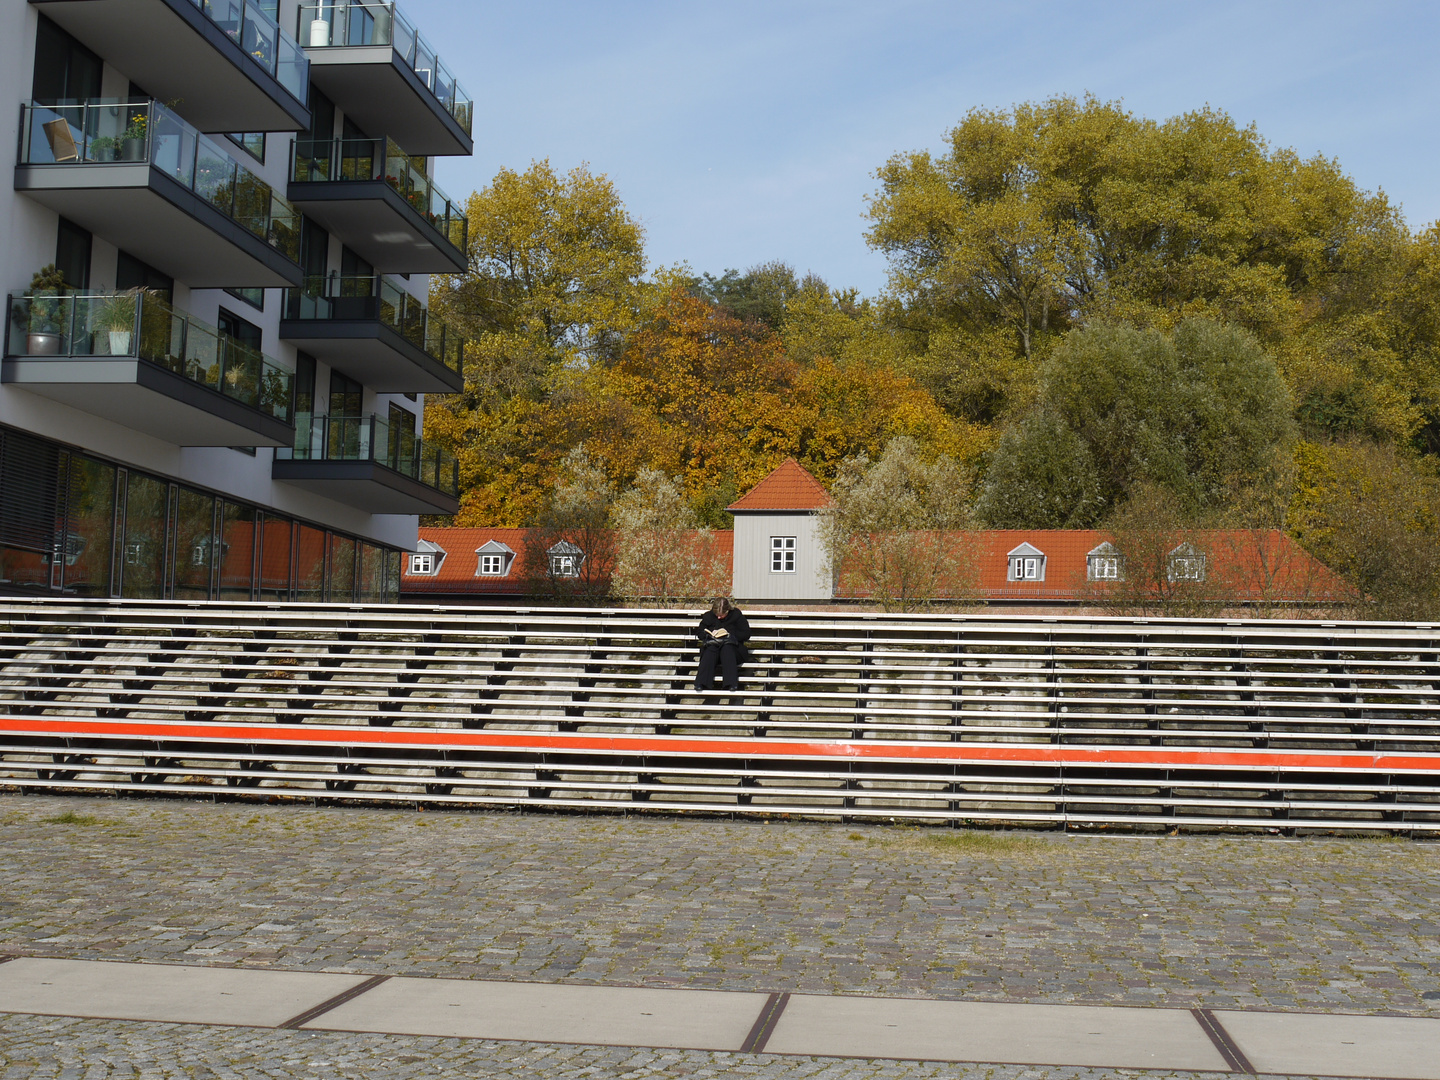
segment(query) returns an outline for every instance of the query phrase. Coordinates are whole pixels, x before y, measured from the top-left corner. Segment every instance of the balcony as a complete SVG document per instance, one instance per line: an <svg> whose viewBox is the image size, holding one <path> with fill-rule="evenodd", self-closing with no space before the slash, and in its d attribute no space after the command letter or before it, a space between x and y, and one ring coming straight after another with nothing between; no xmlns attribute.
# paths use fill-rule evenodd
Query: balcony
<svg viewBox="0 0 1440 1080"><path fill-rule="evenodd" d="M281 30L274 17L276 4L251 0L30 0L38 9L161 101L176 101L191 123L206 132L303 130L309 127L309 61L295 40Z"/></svg>
<svg viewBox="0 0 1440 1080"><path fill-rule="evenodd" d="M73 105L23 106L19 165L15 171L14 188L191 287L280 287L299 283L299 211L228 153L220 143L200 133L171 110L155 101L118 102L105 100Z"/></svg>
<svg viewBox="0 0 1440 1080"><path fill-rule="evenodd" d="M336 276L307 279L303 287L287 289L279 336L381 393L448 393L462 390L465 339L425 309L420 300L401 289L395 281L383 276L367 277Z"/></svg>
<svg viewBox="0 0 1440 1080"><path fill-rule="evenodd" d="M424 172L424 159L411 159L390 139L295 141L287 197L307 215L333 233L346 238L347 245L372 265L393 273L454 273L467 267L468 222L460 207L449 199Z"/></svg>
<svg viewBox="0 0 1440 1080"><path fill-rule="evenodd" d="M112 295L11 295L8 302L2 381L181 446L288 446L292 441L293 374L269 358L226 337L215 328L178 311L152 293L136 290Z"/></svg>
<svg viewBox="0 0 1440 1080"><path fill-rule="evenodd" d="M458 509L458 465L452 453L427 444L411 431L393 427L381 416L302 416L298 418L294 448L277 449L272 469L272 478L374 514L454 514Z"/></svg>
<svg viewBox="0 0 1440 1080"><path fill-rule="evenodd" d="M311 80L366 132L391 132L407 152L418 156L470 155L474 151L471 135L473 103L404 14L391 0L310 0L299 5L297 36L311 59Z"/></svg>

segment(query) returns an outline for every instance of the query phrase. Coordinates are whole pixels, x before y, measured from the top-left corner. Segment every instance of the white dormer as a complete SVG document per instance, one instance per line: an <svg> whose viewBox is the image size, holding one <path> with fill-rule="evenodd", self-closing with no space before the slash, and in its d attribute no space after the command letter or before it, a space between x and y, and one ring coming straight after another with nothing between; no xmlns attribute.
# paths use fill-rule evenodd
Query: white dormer
<svg viewBox="0 0 1440 1080"><path fill-rule="evenodd" d="M581 548L565 540L562 540L548 550L551 576L559 578L578 578L585 556Z"/></svg>
<svg viewBox="0 0 1440 1080"><path fill-rule="evenodd" d="M437 543L422 539L417 543L417 549L409 554L407 572L411 576L437 576L447 553Z"/></svg>
<svg viewBox="0 0 1440 1080"><path fill-rule="evenodd" d="M1087 553L1087 581L1119 581L1124 579L1124 561L1119 549L1107 540Z"/></svg>
<svg viewBox="0 0 1440 1080"><path fill-rule="evenodd" d="M507 577L516 554L512 549L498 541L492 540L476 549L477 562L476 577Z"/></svg>
<svg viewBox="0 0 1440 1080"><path fill-rule="evenodd" d="M1045 580L1046 560L1045 554L1027 542L1010 551L1007 556L1007 582L1039 582Z"/></svg>
<svg viewBox="0 0 1440 1080"><path fill-rule="evenodd" d="M1169 553L1167 568L1167 579L1172 582L1181 581L1202 582L1206 579L1207 556L1190 542L1183 542Z"/></svg>

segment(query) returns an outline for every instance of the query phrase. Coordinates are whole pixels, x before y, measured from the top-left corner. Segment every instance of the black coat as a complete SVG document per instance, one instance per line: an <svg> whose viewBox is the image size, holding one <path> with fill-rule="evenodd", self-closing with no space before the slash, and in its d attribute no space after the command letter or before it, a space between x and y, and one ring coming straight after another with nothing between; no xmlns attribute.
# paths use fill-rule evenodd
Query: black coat
<svg viewBox="0 0 1440 1080"><path fill-rule="evenodd" d="M728 633L721 641L732 641L736 643L742 662L749 654L743 643L749 640L751 633L748 623L740 609L731 608L724 618L717 617L713 611L708 611L702 616L699 624L694 633L702 647L715 641L712 634L715 629L723 627Z"/></svg>

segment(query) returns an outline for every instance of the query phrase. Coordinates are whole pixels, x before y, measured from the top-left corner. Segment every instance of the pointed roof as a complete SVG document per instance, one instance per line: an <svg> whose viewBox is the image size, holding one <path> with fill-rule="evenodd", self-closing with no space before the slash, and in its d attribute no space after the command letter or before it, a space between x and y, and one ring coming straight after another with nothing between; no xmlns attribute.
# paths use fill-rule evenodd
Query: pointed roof
<svg viewBox="0 0 1440 1080"><path fill-rule="evenodd" d="M831 505L832 499L819 481L792 458L788 458L749 492L727 508L731 511L815 511Z"/></svg>

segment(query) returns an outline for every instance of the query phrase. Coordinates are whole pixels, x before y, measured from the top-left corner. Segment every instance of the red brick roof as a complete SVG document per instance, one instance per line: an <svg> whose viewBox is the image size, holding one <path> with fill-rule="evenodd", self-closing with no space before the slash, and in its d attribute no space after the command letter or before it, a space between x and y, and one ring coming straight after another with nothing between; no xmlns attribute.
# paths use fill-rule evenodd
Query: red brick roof
<svg viewBox="0 0 1440 1080"><path fill-rule="evenodd" d="M788 458L748 493L726 509L733 511L814 511L831 505L832 500L823 486L793 458Z"/></svg>

